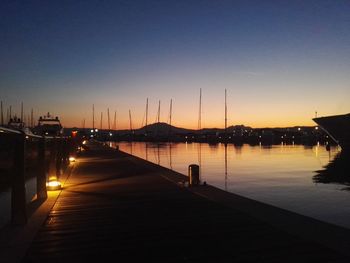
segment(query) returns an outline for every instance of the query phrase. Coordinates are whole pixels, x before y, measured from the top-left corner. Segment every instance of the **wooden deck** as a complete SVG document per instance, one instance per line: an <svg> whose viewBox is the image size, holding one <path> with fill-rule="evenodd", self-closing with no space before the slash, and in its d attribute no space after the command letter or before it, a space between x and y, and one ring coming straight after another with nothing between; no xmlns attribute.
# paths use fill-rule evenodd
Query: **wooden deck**
<svg viewBox="0 0 350 263"><path fill-rule="evenodd" d="M237 209L212 201L172 182L166 177L172 177L176 183L176 175L169 174L166 170L121 152L116 151L94 144L90 144L90 149L81 155L48 217L37 233L22 262L58 262L105 261L109 258L111 262L349 262L349 259L340 253L316 242L290 234Z"/></svg>

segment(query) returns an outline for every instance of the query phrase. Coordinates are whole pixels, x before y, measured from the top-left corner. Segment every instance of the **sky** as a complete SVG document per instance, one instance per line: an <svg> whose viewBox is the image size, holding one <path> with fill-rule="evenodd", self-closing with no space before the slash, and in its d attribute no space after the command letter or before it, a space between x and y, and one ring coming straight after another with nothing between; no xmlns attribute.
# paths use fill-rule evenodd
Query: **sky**
<svg viewBox="0 0 350 263"><path fill-rule="evenodd" d="M228 125L242 124L253 127L281 127L303 125L316 125L312 120L317 110L318 116L350 113L350 0L268 1L228 1L224 0L200 1L183 0L169 1L162 0L156 1L102 1L14 1L1 0L0 5L0 98L3 102L5 111L11 105L14 112L19 113L22 100L27 115L32 107L36 117L48 112L59 117L65 127L81 127L84 119L86 127L92 127L92 105L95 105L95 126L100 127L100 115L103 111L103 128L107 127L107 108L111 109L111 120L115 110L117 117L117 129L129 128L129 109L131 113L133 128L137 128L144 124L146 99L149 99L148 123L155 122L159 99L161 103L161 122L167 122L169 118L169 103L173 99L172 125L197 129L199 114L199 93L202 88L202 127L224 127L224 93L227 88Z"/></svg>

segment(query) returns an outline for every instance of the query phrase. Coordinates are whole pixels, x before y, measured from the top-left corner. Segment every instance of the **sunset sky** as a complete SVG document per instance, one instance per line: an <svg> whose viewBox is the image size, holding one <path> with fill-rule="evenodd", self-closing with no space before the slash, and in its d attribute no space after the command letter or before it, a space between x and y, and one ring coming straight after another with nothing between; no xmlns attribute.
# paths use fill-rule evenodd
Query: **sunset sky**
<svg viewBox="0 0 350 263"><path fill-rule="evenodd" d="M199 91L202 87L202 127L224 127L224 89L228 91L228 125L243 124L255 127L275 126L314 125L313 119L316 110L319 116L350 113L350 0L323 1L319 0L281 1L228 1L224 0L200 1L181 0L171 1L91 1L80 1L0 1L0 97L6 109L10 104L19 114L20 104L23 100L27 114L32 107L36 116L49 112L60 117L64 127L81 126L85 117L87 127L92 126L92 104L95 104L96 116L95 126L99 126L100 111L104 112L105 122L107 106L113 115L117 110L117 129L129 127L128 111L131 110L134 128L140 127L145 113L146 98L149 97L149 122L155 122L158 103L161 99L161 121L166 122L168 118L170 99L173 99L173 125L197 129L199 105Z"/></svg>

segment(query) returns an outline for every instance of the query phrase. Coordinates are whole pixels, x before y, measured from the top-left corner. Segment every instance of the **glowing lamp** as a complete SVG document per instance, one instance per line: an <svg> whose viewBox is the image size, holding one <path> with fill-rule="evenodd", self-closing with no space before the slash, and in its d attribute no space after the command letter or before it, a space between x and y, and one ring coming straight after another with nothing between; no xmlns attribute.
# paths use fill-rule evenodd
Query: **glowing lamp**
<svg viewBox="0 0 350 263"><path fill-rule="evenodd" d="M61 188L61 184L57 178L56 176L51 176L50 175L49 180L46 184L47 188L47 190L52 191L56 190L60 190Z"/></svg>
<svg viewBox="0 0 350 263"><path fill-rule="evenodd" d="M69 156L69 161L71 162L75 162L77 160L75 158L71 156L70 158Z"/></svg>

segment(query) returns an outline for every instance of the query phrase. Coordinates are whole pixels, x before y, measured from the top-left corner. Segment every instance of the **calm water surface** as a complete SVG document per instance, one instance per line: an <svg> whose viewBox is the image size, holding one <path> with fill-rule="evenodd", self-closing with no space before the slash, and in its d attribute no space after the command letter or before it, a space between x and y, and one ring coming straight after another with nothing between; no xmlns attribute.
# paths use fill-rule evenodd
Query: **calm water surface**
<svg viewBox="0 0 350 263"><path fill-rule="evenodd" d="M201 180L224 190L292 211L328 222L350 228L350 197L348 173L348 160L344 159L338 147L331 148L328 152L324 146L282 145L264 146L253 146L247 145L239 146L219 144L214 145L194 143L171 143L158 144L139 142L109 143L113 147L117 144L121 150L139 157L182 173L187 174L188 164L199 164L201 168Z"/></svg>

